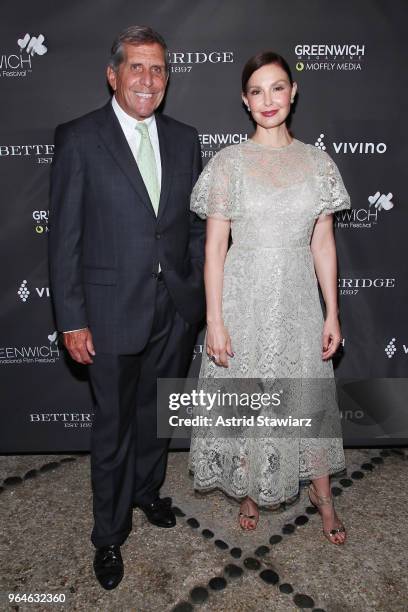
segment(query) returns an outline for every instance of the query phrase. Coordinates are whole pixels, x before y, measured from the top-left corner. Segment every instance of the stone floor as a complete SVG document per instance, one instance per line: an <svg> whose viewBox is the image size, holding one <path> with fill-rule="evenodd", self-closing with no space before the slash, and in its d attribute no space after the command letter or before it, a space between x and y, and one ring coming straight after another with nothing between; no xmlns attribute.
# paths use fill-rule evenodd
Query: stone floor
<svg viewBox="0 0 408 612"><path fill-rule="evenodd" d="M0 536L0 610L38 611L51 610L98 612L186 612L194 610L205 612L285 612L303 610L334 612L406 612L408 608L408 536L407 451L403 449L385 450L348 449L346 453L348 473L331 483L338 513L348 529L348 539L344 547L333 546L323 536L319 517L307 502L306 491L302 486L298 501L280 511L262 512L258 529L252 533L242 532L237 523L238 506L218 492L204 495L195 494L186 468L188 455L184 452L170 452L167 478L161 493L172 495L178 522L174 529L158 529L149 524L140 510L134 512L133 531L122 549L126 575L116 591L105 592L96 581L92 571L93 551L89 538L92 525L92 513L88 455L56 456L34 455L0 457L0 501L1 513ZM8 603L8 593L36 593L65 594L66 603Z"/></svg>

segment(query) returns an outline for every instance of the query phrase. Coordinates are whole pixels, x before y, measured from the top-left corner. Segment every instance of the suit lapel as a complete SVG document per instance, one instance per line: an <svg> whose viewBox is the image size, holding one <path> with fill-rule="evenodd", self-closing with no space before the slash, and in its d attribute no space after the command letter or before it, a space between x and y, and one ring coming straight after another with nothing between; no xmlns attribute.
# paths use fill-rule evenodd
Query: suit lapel
<svg viewBox="0 0 408 612"><path fill-rule="evenodd" d="M166 128L165 121L161 115L157 114L155 115L158 134L162 169L162 175L160 197L158 215L158 219L162 218L168 200L173 172L173 159L170 148L171 144Z"/></svg>
<svg viewBox="0 0 408 612"><path fill-rule="evenodd" d="M115 161L131 183L139 198L156 219L156 216L143 180L131 150L118 120L112 108L111 102L109 102L102 110L101 121L98 121L100 135L105 145ZM162 199L160 197L160 202L159 206L161 206ZM160 149L163 148L160 141Z"/></svg>

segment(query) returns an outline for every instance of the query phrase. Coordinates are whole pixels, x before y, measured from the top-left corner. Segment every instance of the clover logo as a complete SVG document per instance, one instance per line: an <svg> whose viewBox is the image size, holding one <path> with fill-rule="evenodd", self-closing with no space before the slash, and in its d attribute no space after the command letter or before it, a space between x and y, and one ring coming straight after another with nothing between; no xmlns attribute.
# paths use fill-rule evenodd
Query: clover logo
<svg viewBox="0 0 408 612"><path fill-rule="evenodd" d="M41 34L36 37L26 33L23 39L17 39L17 43L21 50L25 49L28 54L32 56L36 55L43 55L47 52L47 48L44 44L45 37Z"/></svg>

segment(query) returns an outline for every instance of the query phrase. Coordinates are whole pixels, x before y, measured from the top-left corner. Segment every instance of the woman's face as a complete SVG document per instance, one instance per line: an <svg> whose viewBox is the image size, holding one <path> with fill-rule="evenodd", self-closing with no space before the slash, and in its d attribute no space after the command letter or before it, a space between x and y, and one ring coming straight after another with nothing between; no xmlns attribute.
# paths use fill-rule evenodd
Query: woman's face
<svg viewBox="0 0 408 612"><path fill-rule="evenodd" d="M291 85L287 74L283 68L276 64L267 64L255 71L251 76L247 84L246 94L242 94L243 101L248 106L254 120L259 125L267 129L272 128L284 123L290 112L291 102L296 93L297 87L296 82Z"/></svg>

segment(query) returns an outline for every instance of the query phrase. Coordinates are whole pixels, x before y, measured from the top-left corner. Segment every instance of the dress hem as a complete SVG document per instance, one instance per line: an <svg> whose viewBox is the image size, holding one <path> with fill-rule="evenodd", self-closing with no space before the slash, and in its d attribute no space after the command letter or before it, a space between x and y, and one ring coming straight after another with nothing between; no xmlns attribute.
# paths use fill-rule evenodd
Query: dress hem
<svg viewBox="0 0 408 612"><path fill-rule="evenodd" d="M334 477L346 476L347 470L345 465L341 468L333 468L318 476L313 476L311 475L299 478L298 490L294 493L282 499L270 503L258 501L246 493L239 495L225 488L219 483L207 486L208 487L201 487L194 483L193 487L195 492L202 495L213 493L218 491L222 493L230 500L234 502L240 503L248 496L259 506L257 507L267 510L279 510L283 511L287 508L285 506L294 504L300 497L300 490L305 487L313 479L325 476ZM189 467L189 473L190 477L194 478L194 471Z"/></svg>

